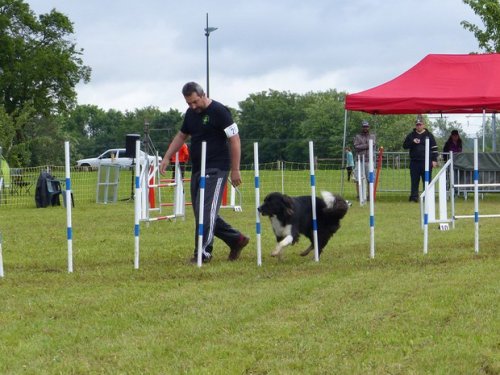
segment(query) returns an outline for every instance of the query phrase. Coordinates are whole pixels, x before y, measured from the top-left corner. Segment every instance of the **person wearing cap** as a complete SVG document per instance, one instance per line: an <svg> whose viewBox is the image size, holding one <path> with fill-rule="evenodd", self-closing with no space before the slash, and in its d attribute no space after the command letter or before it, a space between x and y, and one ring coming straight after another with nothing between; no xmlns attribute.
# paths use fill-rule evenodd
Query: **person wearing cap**
<svg viewBox="0 0 500 375"><path fill-rule="evenodd" d="M430 150L429 161L430 159L429 171L432 176L432 168L437 166L438 150L435 138L429 130L425 128L424 118L418 114L415 124L415 128L406 137L403 144L403 148L409 150L410 162L411 191L409 199L410 202L418 202L419 192L418 187L421 179L424 187L425 185L425 141L427 137L429 140Z"/></svg>
<svg viewBox="0 0 500 375"><path fill-rule="evenodd" d="M370 133L370 126L368 121L363 120L361 124L361 131L355 136L353 140L353 144L356 155L356 160L360 157L361 165L362 165L361 172L362 179L366 179L367 173L369 169L369 140L372 139L373 141L374 156L375 154L375 148L376 138L375 134ZM358 163L356 162L356 166L353 172L353 180L356 184L356 188L358 197L359 199L359 186L357 182L357 167ZM363 161L363 156L364 158L364 164Z"/></svg>
<svg viewBox="0 0 500 375"><path fill-rule="evenodd" d="M449 159L449 152L458 153L462 152L462 140L459 134L458 130L452 130L450 135L443 148L443 158L445 162Z"/></svg>

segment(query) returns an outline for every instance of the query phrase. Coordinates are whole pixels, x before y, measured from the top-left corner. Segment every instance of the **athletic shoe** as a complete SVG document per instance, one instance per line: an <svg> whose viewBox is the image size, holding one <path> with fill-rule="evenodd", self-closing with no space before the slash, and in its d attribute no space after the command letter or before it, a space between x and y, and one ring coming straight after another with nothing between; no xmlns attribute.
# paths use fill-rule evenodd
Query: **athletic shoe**
<svg viewBox="0 0 500 375"><path fill-rule="evenodd" d="M243 248L249 244L250 238L244 235L240 235L240 238L238 242L235 246L231 247L230 252L228 258L229 261L234 261L238 259L240 255Z"/></svg>
<svg viewBox="0 0 500 375"><path fill-rule="evenodd" d="M417 197L409 197L409 201L411 202L415 202L418 203L419 201Z"/></svg>

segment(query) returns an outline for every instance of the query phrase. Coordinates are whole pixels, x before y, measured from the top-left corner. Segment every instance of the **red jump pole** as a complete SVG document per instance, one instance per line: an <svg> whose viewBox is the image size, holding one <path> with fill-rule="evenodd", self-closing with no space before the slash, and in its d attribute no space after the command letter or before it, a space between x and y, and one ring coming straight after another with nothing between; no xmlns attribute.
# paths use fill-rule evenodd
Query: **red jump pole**
<svg viewBox="0 0 500 375"><path fill-rule="evenodd" d="M222 201L222 206L227 206L227 185L228 187L227 183L224 187Z"/></svg>
<svg viewBox="0 0 500 375"><path fill-rule="evenodd" d="M155 192L153 187L149 187L148 195L150 208L155 208ZM153 185L155 185L155 177L153 172L152 176L149 181L150 186ZM150 172L155 168L152 166L150 166Z"/></svg>

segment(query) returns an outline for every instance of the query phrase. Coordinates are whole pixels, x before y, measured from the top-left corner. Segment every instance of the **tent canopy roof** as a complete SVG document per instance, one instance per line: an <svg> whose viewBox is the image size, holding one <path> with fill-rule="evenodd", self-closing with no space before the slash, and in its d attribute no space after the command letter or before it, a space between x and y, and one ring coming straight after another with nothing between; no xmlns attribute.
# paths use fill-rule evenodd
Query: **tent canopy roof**
<svg viewBox="0 0 500 375"><path fill-rule="evenodd" d="M500 53L470 55L430 54L410 69L392 80L370 89L357 93L347 95L345 106L346 110L361 111L374 114L404 114L427 113L469 113L496 112L500 111Z"/></svg>

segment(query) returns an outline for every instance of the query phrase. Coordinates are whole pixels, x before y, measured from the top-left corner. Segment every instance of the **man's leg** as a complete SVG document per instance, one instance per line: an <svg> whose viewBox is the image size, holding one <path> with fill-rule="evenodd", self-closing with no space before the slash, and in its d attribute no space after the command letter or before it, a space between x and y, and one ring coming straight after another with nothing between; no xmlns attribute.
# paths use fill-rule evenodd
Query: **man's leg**
<svg viewBox="0 0 500 375"><path fill-rule="evenodd" d="M215 204L215 209L213 206L210 211L211 215L215 215L215 222L213 235L225 242L230 249L229 260L235 260L239 257L241 250L249 243L249 238L244 235L239 231L235 229L222 218L219 214L219 212L223 196L224 189L226 185L227 181L228 172L226 171L217 170L217 174L213 173L217 178L212 179L211 182L218 181L215 183L214 194L212 200L213 204ZM213 217L211 222L214 222ZM212 244L213 242L213 236L212 238Z"/></svg>
<svg viewBox="0 0 500 375"><path fill-rule="evenodd" d="M194 256L192 260L196 262L198 251L198 238L199 216L199 198L200 176L200 172L197 172L192 175L191 180L190 189L191 191L192 207L195 219L194 244ZM208 250L202 245L202 261L209 261L211 256L211 246Z"/></svg>
<svg viewBox="0 0 500 375"><path fill-rule="evenodd" d="M219 216L217 216L214 233L216 237L220 238L223 241L230 247L236 245L240 239L241 233L235 229L229 224L225 222L223 218Z"/></svg>
<svg viewBox="0 0 500 375"><path fill-rule="evenodd" d="M231 249L229 260L237 260L241 251L249 242L249 238L245 236L233 228L221 218L218 214L221 205L224 188L227 181L228 172L215 169L206 170L204 206L203 217L203 228L202 257L204 261L209 261L212 255L214 236L216 236L226 243ZM191 185L191 193L196 224L196 228L198 228L199 215L199 173L192 176ZM198 229L195 229L195 258L197 255Z"/></svg>
<svg viewBox="0 0 500 375"><path fill-rule="evenodd" d="M250 239L239 231L235 229L222 219L219 215L216 221L215 236L219 238L223 241L228 245L230 249L230 253L227 259L233 261L238 259L243 248L248 244Z"/></svg>
<svg viewBox="0 0 500 375"><path fill-rule="evenodd" d="M409 199L411 201L418 202L418 189L420 180L420 176L418 162L416 161L410 161L410 167L411 187L411 191Z"/></svg>
<svg viewBox="0 0 500 375"><path fill-rule="evenodd" d="M205 178L204 201L203 206L203 232L202 249L201 247L203 261L206 262L211 259L213 247L214 229L215 218L214 217L214 204L216 201L214 197L216 193L217 179L214 175L213 170L207 170ZM195 243L194 258L196 258L198 251L199 221L200 199L200 173L198 172L192 176L191 183L191 192L192 202L195 219Z"/></svg>
<svg viewBox="0 0 500 375"><path fill-rule="evenodd" d="M202 253L203 260L210 259L213 247L214 236L216 235L230 246L237 242L240 234L232 228L220 218L218 214L220 207L225 184L227 180L227 171L223 171L216 169L208 169L206 172L203 211L203 230ZM192 197L197 197L193 200L193 208L197 225L199 220L199 174L192 177L191 190ZM196 245L195 256L197 253L197 238Z"/></svg>
<svg viewBox="0 0 500 375"><path fill-rule="evenodd" d="M422 191L425 190L425 163L426 162L422 163L420 171L420 175L422 183ZM429 170L429 184L432 179L432 167L430 167Z"/></svg>

